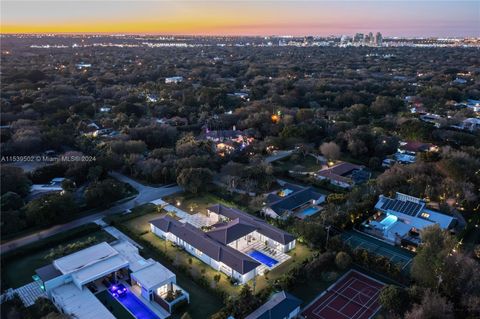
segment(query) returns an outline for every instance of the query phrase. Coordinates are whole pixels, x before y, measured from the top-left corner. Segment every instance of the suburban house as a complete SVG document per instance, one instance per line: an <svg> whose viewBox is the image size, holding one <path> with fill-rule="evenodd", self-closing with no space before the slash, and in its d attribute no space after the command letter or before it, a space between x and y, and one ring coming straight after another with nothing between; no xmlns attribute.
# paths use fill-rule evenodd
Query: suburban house
<svg viewBox="0 0 480 319"><path fill-rule="evenodd" d="M432 124L436 127L439 128L441 127L441 123L443 120L442 116L441 116L437 114L427 113L428 114L423 114L419 117L421 121Z"/></svg>
<svg viewBox="0 0 480 319"><path fill-rule="evenodd" d="M371 173L363 166L341 161L333 166L325 168L315 173L315 177L320 180L327 180L333 185L343 188L351 188L352 186L366 182L371 177Z"/></svg>
<svg viewBox="0 0 480 319"><path fill-rule="evenodd" d="M234 126L232 130L209 130L207 127L205 134L205 138L211 141L215 144L215 148L217 152L225 155L237 150L243 150L254 141L254 137L248 134L247 135L244 131L236 130Z"/></svg>
<svg viewBox="0 0 480 319"><path fill-rule="evenodd" d="M62 182L66 179L62 177L56 177L58 178L54 178L47 184L35 184L31 185L30 190L30 197L35 196L39 194L42 194L52 192L60 192L63 190L62 186Z"/></svg>
<svg viewBox="0 0 480 319"><path fill-rule="evenodd" d="M244 318L247 319L290 319L297 318L300 312L300 306L302 303L302 301L294 296L284 291L273 294L268 301L253 312Z"/></svg>
<svg viewBox="0 0 480 319"><path fill-rule="evenodd" d="M391 244L399 245L412 248L413 249L420 244L420 231L427 227L437 224L443 229L451 229L455 227L457 223L456 218L431 209L427 208L424 200L397 192L395 198L391 198L380 195L375 207L377 211L371 218L362 223L362 230L367 233L377 237Z"/></svg>
<svg viewBox="0 0 480 319"><path fill-rule="evenodd" d="M425 143L413 141L404 141L400 143L397 152L393 155L394 159L393 161L403 164L411 164L416 162L416 158L417 154L432 151L430 152L435 152L439 150L438 146L429 143ZM385 164L387 159L382 162L382 164Z"/></svg>
<svg viewBox="0 0 480 319"><path fill-rule="evenodd" d="M103 242L55 260L50 264L36 270L35 280L61 312L76 318L115 318L96 295L108 293L134 315L138 312L149 314L151 318L165 318L169 317L175 306L189 301L189 294L177 285L175 274L165 267L152 259L146 260L138 254L138 248L126 241L117 241L112 244Z"/></svg>
<svg viewBox="0 0 480 319"><path fill-rule="evenodd" d="M174 77L169 77L165 78L165 83L168 84L177 84L183 82L184 78L181 76L172 76Z"/></svg>
<svg viewBox="0 0 480 319"><path fill-rule="evenodd" d="M325 195L318 192L312 187L304 187L297 185L286 183L281 189L267 194L266 201L266 205L262 210L263 213L273 218L279 218L284 219L292 215L298 218L303 219L309 216L311 216L317 213L322 209L320 205L325 202Z"/></svg>
<svg viewBox="0 0 480 319"><path fill-rule="evenodd" d="M164 117L156 120L156 123L169 125L172 126L183 126L188 125L188 119L187 119L183 117L173 116L175 117L168 118Z"/></svg>
<svg viewBox="0 0 480 319"><path fill-rule="evenodd" d="M207 209L207 216L215 222L204 231L186 222L179 221L167 215L161 218L150 221L151 231L158 236L166 239L185 249L189 253L215 269L224 273L242 284L247 282L258 275L262 275L265 271L273 268L290 258L286 253L295 247L296 240L293 236L269 224L262 220L237 209L216 204Z"/></svg>
<svg viewBox="0 0 480 319"><path fill-rule="evenodd" d="M236 92L227 94L229 96L239 98L245 100L247 100L249 98L249 94L245 92Z"/></svg>
<svg viewBox="0 0 480 319"><path fill-rule="evenodd" d="M456 125L452 125L451 127L457 129L471 132L475 132L480 130L480 118L469 118L465 119Z"/></svg>

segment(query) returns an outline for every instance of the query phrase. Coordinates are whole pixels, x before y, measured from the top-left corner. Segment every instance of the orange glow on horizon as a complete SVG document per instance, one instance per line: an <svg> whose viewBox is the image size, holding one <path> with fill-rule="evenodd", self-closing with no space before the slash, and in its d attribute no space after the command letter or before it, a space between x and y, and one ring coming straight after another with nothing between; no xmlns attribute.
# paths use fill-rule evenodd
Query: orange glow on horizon
<svg viewBox="0 0 480 319"><path fill-rule="evenodd" d="M275 1L229 0L205 1L201 0L151 1L71 0L67 1L49 0L2 0L1 5L0 34L23 33L132 34L247 35L310 35L353 34L357 32L379 31L388 35L407 35L418 34L425 35L458 33L464 35L478 35L478 16L474 14L480 7L477 2L443 1L434 4L428 2L376 1L367 2L359 1L309 1L279 0Z"/></svg>

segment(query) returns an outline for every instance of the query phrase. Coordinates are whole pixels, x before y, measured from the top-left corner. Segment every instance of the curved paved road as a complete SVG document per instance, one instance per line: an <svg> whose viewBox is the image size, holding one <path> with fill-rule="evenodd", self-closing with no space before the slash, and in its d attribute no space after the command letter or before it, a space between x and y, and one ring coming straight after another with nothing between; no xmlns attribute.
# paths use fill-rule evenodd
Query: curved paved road
<svg viewBox="0 0 480 319"><path fill-rule="evenodd" d="M6 242L0 246L1 253L5 253L14 249L18 248L36 241L83 225L89 223L93 222L98 219L110 215L123 212L127 210L163 197L182 191L181 187L174 185L170 185L159 187L146 186L122 174L115 172L110 173L110 175L115 178L123 182L128 183L134 187L138 191L138 195L134 198L126 202L116 205L104 210L60 225L56 225L44 230L42 230L26 236Z"/></svg>

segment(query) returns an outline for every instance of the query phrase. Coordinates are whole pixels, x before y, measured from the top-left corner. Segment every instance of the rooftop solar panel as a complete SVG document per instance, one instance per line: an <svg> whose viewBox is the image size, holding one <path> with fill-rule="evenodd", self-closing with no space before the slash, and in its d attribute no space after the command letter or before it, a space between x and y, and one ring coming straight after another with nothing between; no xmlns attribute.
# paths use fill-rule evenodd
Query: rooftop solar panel
<svg viewBox="0 0 480 319"><path fill-rule="evenodd" d="M384 202L381 207L384 210L390 210L400 212L407 215L413 216L417 215L418 211L420 210L422 206L421 204L410 201L405 201L396 199L392 199L386 198Z"/></svg>

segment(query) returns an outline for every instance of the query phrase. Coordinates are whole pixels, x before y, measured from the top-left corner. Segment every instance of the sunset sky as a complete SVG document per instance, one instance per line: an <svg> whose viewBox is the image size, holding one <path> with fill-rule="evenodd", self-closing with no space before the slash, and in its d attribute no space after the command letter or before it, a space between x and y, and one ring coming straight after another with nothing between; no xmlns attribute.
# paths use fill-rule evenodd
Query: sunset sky
<svg viewBox="0 0 480 319"><path fill-rule="evenodd" d="M409 0L399 1L384 0L380 1L293 1L279 0L275 1L231 0L216 1L184 0L171 1L89 0L59 0L53 1L33 0L1 0L1 33L133 33L166 34L223 35L328 35L353 34L357 32L379 31L388 36L480 36L480 1L413 1Z"/></svg>

